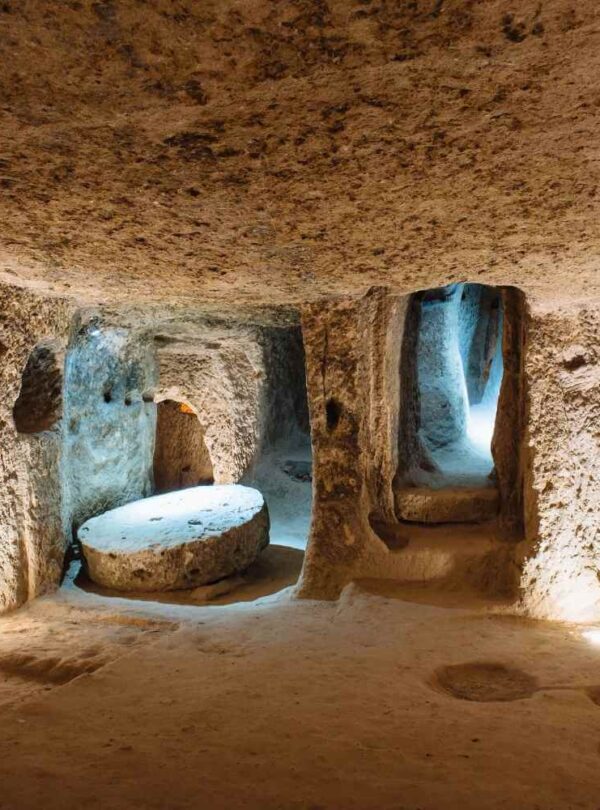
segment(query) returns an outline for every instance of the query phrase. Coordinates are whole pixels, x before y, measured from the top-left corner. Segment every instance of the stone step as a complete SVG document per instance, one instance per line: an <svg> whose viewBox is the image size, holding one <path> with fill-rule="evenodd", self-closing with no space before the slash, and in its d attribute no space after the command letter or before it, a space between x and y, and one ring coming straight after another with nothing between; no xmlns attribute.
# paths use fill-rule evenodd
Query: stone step
<svg viewBox="0 0 600 810"><path fill-rule="evenodd" d="M496 487L468 488L451 487L436 490L422 487L406 487L395 490L395 508L398 519L404 521L429 524L452 523L478 523L491 520L497 515L499 507L499 493Z"/></svg>

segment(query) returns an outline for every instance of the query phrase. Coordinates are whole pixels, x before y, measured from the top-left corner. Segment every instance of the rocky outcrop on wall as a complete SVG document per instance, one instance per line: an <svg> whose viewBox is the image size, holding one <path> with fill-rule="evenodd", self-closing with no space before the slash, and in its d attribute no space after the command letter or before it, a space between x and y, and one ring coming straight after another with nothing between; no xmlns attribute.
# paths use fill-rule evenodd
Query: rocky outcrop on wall
<svg viewBox="0 0 600 810"><path fill-rule="evenodd" d="M543 618L583 621L600 619L600 528L598 519L600 496L600 318L598 306L591 304L580 308L532 311L530 319L525 368L529 392L529 410L527 428L529 475L526 485L526 524L528 541L525 547L521 585L523 609L528 613Z"/></svg>
<svg viewBox="0 0 600 810"><path fill-rule="evenodd" d="M153 399L157 378L156 362L152 343L145 334L138 335L130 330L104 326L99 319L93 318L74 326L65 364L64 429L62 467L64 523L66 533L89 518L104 511L149 495L152 491L152 470L156 417L156 408Z"/></svg>
<svg viewBox="0 0 600 810"><path fill-rule="evenodd" d="M15 607L56 585L61 576L65 545L61 522L59 469L61 422L54 422L52 428L19 435L13 417L13 409L22 388L23 374L32 351L41 341L56 341L57 347L66 345L72 306L58 299L43 299L22 290L3 286L0 293L0 611Z"/></svg>

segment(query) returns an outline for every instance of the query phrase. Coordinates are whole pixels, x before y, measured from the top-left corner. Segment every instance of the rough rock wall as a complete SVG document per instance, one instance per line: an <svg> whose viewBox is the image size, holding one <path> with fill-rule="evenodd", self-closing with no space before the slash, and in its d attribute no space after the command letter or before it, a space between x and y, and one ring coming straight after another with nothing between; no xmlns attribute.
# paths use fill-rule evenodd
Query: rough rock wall
<svg viewBox="0 0 600 810"><path fill-rule="evenodd" d="M600 309L597 304L570 310L532 311L530 318L525 367L529 391L528 436L529 474L525 489L526 499L525 507L527 539L524 549L523 573L521 582L523 609L537 617L579 621L600 619L600 527L598 517L600 498Z"/></svg>
<svg viewBox="0 0 600 810"><path fill-rule="evenodd" d="M22 375L31 352L41 341L52 340L66 346L73 306L58 299L43 299L19 289L2 286L0 292L0 611L15 607L56 585L61 576L65 545L61 521L59 463L61 448L61 426L57 423L51 430L25 435L18 434L13 419L13 409L21 388Z"/></svg>
<svg viewBox="0 0 600 810"><path fill-rule="evenodd" d="M93 319L74 328L67 355L65 366L63 451L62 468L64 522L66 533L87 519L104 511L152 494L152 470L156 417L156 407L152 400L156 379L156 366L153 343L144 335L137 335L128 330L105 326Z"/></svg>
<svg viewBox="0 0 600 810"><path fill-rule="evenodd" d="M417 370L420 390L421 412L421 426L425 438L432 448L449 444L462 438L466 432L468 413L468 398L459 343L460 334L461 286L453 286L430 291L422 296L420 325L417 349Z"/></svg>
<svg viewBox="0 0 600 810"><path fill-rule="evenodd" d="M418 343L420 329L421 311L420 302L417 295L405 296L405 306L406 310L401 337L401 353L399 378L402 382L399 399L398 460L395 485L400 487L411 481L410 472L414 469L434 470L435 466L419 434L421 423L421 408L417 369Z"/></svg>
<svg viewBox="0 0 600 810"><path fill-rule="evenodd" d="M462 289L462 297L460 319L460 334L461 350L470 405L481 403L485 399L490 400L497 395L499 385L498 380L502 375L502 354L501 350L502 314L499 290L477 284L465 284Z"/></svg>

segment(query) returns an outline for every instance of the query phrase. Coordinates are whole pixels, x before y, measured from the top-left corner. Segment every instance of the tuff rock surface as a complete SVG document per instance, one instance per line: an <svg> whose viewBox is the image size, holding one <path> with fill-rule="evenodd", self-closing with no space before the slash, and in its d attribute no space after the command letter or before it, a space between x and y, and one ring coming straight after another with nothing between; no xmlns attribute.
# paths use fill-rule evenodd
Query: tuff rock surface
<svg viewBox="0 0 600 810"><path fill-rule="evenodd" d="M402 577L407 559L392 551L372 526L395 524L394 485L419 453L414 424L406 417L414 393L405 383L412 348L409 294L462 281L501 286L506 319L503 332L505 366L493 444L501 535L491 577L512 581L515 600L530 616L600 619L597 460L598 438L600 311L597 123L600 28L593 0L526 0L510 10L502 1L424 0L415 3L291 0L70 0L62 4L25 0L0 3L0 609L12 608L57 585L73 527L99 510L148 494L152 488L153 420L157 400L186 401L198 416L217 482L247 480L276 432L293 428L291 413L309 422L296 387L298 361L305 359L314 458L312 531L298 594L335 597L349 580L361 576ZM77 418L64 383L83 325L94 319L121 338L114 435L75 434ZM68 360L63 380L62 418L56 401L40 433L20 433L13 414L35 348L49 343ZM107 409L100 377L83 374L92 389L83 409L90 417ZM105 449L112 471L128 470L115 486L94 467Z"/></svg>

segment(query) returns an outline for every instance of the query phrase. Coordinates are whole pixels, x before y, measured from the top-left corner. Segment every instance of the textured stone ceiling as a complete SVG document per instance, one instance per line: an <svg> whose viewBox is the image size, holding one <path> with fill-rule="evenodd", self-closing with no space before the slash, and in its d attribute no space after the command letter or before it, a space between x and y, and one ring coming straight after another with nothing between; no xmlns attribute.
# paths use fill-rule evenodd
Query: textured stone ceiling
<svg viewBox="0 0 600 810"><path fill-rule="evenodd" d="M516 284L540 300L589 300L600 296L599 135L600 13L594 0L525 0L513 5L494 0L175 0L0 0L0 280L78 297L88 303L162 303L218 309L298 303L333 294L362 292L371 285L385 284L406 291L458 280Z"/></svg>

